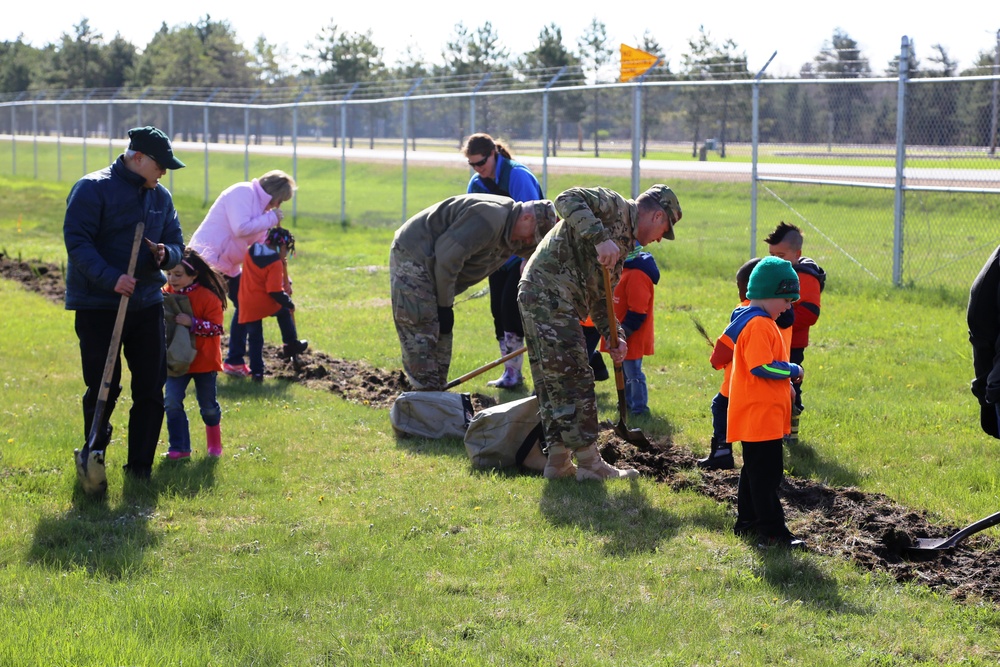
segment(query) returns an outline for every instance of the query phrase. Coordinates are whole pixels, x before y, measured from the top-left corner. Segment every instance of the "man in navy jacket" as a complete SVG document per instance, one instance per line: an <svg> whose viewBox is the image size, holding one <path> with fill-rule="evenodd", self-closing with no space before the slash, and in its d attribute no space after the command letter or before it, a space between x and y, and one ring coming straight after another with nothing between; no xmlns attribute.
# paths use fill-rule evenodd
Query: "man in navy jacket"
<svg viewBox="0 0 1000 667"><path fill-rule="evenodd" d="M130 146L110 167L83 176L70 191L64 222L64 239L68 255L65 308L75 311L75 330L79 340L84 381L87 388L83 397L84 429L85 439L90 432L120 300L123 295L130 297L121 337L121 347L131 373L132 406L129 413L127 475L139 479L149 479L164 414L163 390L166 376L165 343L161 269L170 269L180 262L184 244L181 228L169 191L157 182L168 170L186 166L174 156L169 139L159 129L148 127L129 129ZM104 451L111 438L110 418L121 390L121 358L117 358L105 410L89 463L99 468L87 474L104 477ZM136 225L143 220L145 242L140 246L134 277L127 274Z"/></svg>

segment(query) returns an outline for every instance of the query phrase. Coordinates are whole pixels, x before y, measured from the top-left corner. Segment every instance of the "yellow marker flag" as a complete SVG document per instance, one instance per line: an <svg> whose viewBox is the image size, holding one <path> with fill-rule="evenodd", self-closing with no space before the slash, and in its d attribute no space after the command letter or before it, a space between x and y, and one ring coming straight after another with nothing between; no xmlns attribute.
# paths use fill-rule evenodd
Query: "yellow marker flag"
<svg viewBox="0 0 1000 667"><path fill-rule="evenodd" d="M620 48L621 58L621 65L620 82L627 82L644 73L657 62L658 56L643 51L625 44L621 44Z"/></svg>

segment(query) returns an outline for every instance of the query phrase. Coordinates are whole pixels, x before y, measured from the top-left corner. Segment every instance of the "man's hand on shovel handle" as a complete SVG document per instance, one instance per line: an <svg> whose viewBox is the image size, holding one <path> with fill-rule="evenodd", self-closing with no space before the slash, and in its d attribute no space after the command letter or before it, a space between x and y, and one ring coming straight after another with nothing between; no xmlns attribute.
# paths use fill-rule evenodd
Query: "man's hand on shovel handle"
<svg viewBox="0 0 1000 667"><path fill-rule="evenodd" d="M613 271L620 255L620 250L613 240L607 239L596 246L598 262L609 271Z"/></svg>
<svg viewBox="0 0 1000 667"><path fill-rule="evenodd" d="M615 364L621 364L624 360L627 354L628 349L626 340L623 338L619 338L617 346L609 349L609 355Z"/></svg>

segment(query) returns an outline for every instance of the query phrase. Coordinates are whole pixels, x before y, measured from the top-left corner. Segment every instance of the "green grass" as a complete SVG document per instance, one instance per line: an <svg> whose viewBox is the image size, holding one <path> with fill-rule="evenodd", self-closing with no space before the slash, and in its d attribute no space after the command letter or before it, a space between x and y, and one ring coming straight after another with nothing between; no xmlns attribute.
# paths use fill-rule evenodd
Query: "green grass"
<svg viewBox="0 0 1000 667"><path fill-rule="evenodd" d="M0 664L391 665L693 665L989 665L1000 659L1000 610L975 598L962 603L817 554L761 554L731 536L732 510L691 491L678 492L649 480L598 486L472 471L461 441L396 440L386 411L346 402L327 392L271 382L259 386L220 377L225 455L215 466L205 460L197 409L187 397L196 456L188 465L157 464L150 487L126 487L120 469L129 401L123 397L113 417L116 439L109 451L109 494L101 503L77 496L71 451L81 445L79 358L70 312L1 280L0 367L0 606L4 611ZM800 448L785 460L790 474L879 493L958 525L996 511L1000 493L993 441L978 431L978 410L967 386L972 373L960 292L935 286L894 289L864 276L842 278L839 268L824 295L823 314L808 351ZM653 247L664 274L656 295L656 353L646 364L654 417L642 429L700 453L708 449L709 407L720 380L690 319L695 315L713 334L722 329L737 298L731 278L748 249L737 220L746 201L733 184L677 183L685 214L676 241ZM387 251L394 217L373 210L371 224L332 225L327 217L300 216L294 229L299 253L291 262L300 331L318 351L392 370L400 365L388 305ZM61 220L67 185L0 177L0 229L9 255L62 262ZM486 298L458 303L453 377L496 357ZM864 217L872 203L832 194L809 204ZM177 201L187 234L202 211L200 192L183 187ZM444 188L433 173L419 186L411 173L411 196L422 201ZM598 384L601 417L615 416L614 386ZM355 188L377 193L393 176L372 166L371 180ZM464 389L504 398L480 376ZM936 214L977 217L975 207ZM225 176L241 179L241 162Z"/></svg>

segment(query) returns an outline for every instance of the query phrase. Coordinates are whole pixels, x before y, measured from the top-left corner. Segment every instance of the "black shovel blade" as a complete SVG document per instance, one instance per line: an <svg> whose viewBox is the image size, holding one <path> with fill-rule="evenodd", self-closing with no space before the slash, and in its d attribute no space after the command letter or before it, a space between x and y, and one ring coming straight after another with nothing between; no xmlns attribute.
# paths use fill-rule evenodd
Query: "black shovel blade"
<svg viewBox="0 0 1000 667"><path fill-rule="evenodd" d="M912 551L939 551L951 549L973 534L1000 523L1000 511L973 523L947 538L938 539L930 538L919 538L914 546L908 547Z"/></svg>
<svg viewBox="0 0 1000 667"><path fill-rule="evenodd" d="M651 444L640 429L629 429L623 421L619 421L614 427L615 434L622 439L630 443L643 446L650 447Z"/></svg>

